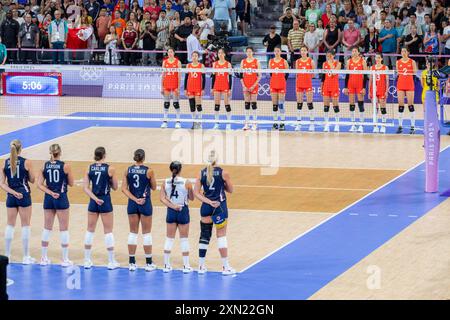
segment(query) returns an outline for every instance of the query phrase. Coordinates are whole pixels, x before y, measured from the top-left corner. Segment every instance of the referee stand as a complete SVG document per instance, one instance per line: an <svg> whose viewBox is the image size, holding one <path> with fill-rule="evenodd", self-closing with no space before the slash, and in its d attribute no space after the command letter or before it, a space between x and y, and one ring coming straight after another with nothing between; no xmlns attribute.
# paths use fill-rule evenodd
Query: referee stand
<svg viewBox="0 0 450 320"><path fill-rule="evenodd" d="M0 301L4 300L8 300L7 289L6 291L7 283L7 272L8 258L0 255Z"/></svg>

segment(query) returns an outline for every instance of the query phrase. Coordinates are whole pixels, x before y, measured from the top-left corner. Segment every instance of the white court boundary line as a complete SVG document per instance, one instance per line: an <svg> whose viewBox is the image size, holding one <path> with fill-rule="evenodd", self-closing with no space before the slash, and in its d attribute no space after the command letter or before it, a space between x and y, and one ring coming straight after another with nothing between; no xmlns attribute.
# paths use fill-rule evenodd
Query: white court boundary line
<svg viewBox="0 0 450 320"><path fill-rule="evenodd" d="M296 237L270 253L240 271L239 273L243 273L277 252L289 245L308 233L342 213L346 210L360 202L374 193L380 190L396 180L400 178L418 167L426 161L422 161L403 173L376 189L364 196L360 199L344 208L335 214L329 217L315 226L302 233ZM441 153L449 148L450 146L448 146L443 149L439 152Z"/></svg>

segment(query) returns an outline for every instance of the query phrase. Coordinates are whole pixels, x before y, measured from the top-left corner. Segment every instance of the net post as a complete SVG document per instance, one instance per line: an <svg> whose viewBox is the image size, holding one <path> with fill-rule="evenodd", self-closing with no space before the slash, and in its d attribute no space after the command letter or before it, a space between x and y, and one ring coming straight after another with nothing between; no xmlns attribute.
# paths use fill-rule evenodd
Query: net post
<svg viewBox="0 0 450 320"><path fill-rule="evenodd" d="M378 104L376 92L377 91L376 84L377 86L376 79L376 74L374 70L372 74L371 73L372 81L372 105L373 107L372 112L373 122L374 126L377 126L377 102Z"/></svg>

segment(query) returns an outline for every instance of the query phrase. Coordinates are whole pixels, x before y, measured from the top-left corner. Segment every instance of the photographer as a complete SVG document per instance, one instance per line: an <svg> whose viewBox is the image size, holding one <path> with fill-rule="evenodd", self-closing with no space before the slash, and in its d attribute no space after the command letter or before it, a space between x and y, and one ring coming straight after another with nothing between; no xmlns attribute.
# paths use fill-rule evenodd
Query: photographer
<svg viewBox="0 0 450 320"><path fill-rule="evenodd" d="M153 20L149 20L151 21L146 22L144 31L141 35L140 38L143 42L143 50L146 51L155 50L156 46L157 33L156 30L156 24ZM143 55L143 65L156 65L156 55L157 54L153 53L144 52ZM150 59L150 64L149 62Z"/></svg>

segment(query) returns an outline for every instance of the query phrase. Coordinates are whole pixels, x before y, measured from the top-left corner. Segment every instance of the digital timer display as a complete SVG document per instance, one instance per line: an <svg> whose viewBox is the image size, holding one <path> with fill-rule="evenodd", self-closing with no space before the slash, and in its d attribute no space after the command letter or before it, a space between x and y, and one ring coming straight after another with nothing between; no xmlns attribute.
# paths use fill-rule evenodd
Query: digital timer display
<svg viewBox="0 0 450 320"><path fill-rule="evenodd" d="M11 72L2 74L3 84L3 92L7 95L18 95L41 96L57 96L62 94L62 82L61 73L37 73L39 72L31 73Z"/></svg>

